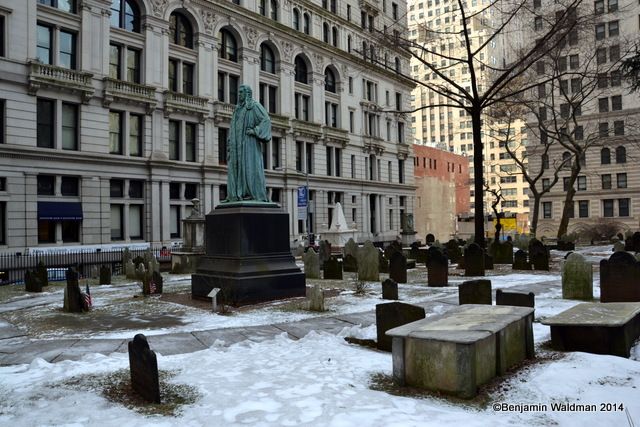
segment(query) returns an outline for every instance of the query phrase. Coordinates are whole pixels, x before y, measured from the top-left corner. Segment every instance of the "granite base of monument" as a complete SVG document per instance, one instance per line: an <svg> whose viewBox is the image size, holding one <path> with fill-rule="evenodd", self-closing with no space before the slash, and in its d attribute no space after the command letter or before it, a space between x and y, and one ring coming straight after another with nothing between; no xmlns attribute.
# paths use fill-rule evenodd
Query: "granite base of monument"
<svg viewBox="0 0 640 427"><path fill-rule="evenodd" d="M222 204L206 216L206 254L200 258L196 271L192 276L192 298L206 299L213 288L220 288L219 300L235 306L251 304L292 297L304 297L306 293L305 278L304 274L296 265L289 246L289 215L274 203L243 202Z"/></svg>

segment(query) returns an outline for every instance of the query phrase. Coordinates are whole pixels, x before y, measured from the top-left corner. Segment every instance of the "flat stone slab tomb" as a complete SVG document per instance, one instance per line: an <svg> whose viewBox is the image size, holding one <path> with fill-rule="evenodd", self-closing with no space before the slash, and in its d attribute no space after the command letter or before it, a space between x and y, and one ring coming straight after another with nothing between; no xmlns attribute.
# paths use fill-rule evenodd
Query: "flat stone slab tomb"
<svg viewBox="0 0 640 427"><path fill-rule="evenodd" d="M551 327L552 347L557 350L568 351L581 351L590 353L615 355L627 358L630 356L630 349L635 341L640 335L640 303L630 302L618 302L616 303L581 303L551 318L545 319L542 323Z"/></svg>
<svg viewBox="0 0 640 427"><path fill-rule="evenodd" d="M525 359L534 357L533 328L534 309L526 307L476 305L470 304L455 308L442 315L431 317L407 324L387 331L387 335L392 336L393 377L399 384L422 388L454 395L465 398L473 398L477 393L477 388Z"/></svg>

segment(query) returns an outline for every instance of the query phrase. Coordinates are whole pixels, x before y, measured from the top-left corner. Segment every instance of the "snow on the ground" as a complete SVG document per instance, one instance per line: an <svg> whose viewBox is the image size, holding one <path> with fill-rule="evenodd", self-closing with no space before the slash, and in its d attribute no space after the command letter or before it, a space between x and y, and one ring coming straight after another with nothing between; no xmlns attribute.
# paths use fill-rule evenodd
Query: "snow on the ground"
<svg viewBox="0 0 640 427"><path fill-rule="evenodd" d="M429 397L401 397L370 389L370 382L373 374L391 375L392 364L391 355L348 344L341 337L312 333L302 340L292 342L285 334L261 343L244 342L227 348L217 346L195 353L157 358L160 369L178 372L169 382L194 386L202 396L194 403L184 407L178 417L144 416L108 401L95 392L71 389L61 383L69 378L86 374L107 373L128 367L127 354L90 355L79 361L67 361L51 364L39 359L30 364L0 368L0 425L133 426L231 426L240 425L263 426L432 426L543 425L579 426L587 425L610 426L627 425L625 411L589 413L552 411L551 403L596 404L599 410L602 403L622 404L636 421L640 415L640 365L635 361L618 357L571 353L560 360L537 365L507 380L491 398L486 408ZM517 406L506 412L493 410L493 405L510 404L547 405L546 411L522 412Z"/></svg>

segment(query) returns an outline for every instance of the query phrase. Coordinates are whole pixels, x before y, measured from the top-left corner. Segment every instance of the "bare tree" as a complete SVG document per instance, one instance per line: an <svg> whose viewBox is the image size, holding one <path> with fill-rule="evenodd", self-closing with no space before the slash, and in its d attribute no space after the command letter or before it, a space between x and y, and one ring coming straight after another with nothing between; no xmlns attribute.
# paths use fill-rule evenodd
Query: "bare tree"
<svg viewBox="0 0 640 427"><path fill-rule="evenodd" d="M483 142L483 115L486 109L514 98L536 86L538 81L514 85L517 80L549 52L557 47L565 37L569 35L580 21L575 11L585 0L565 0L562 7L535 41L530 43L523 42L521 47L511 60L502 64L495 64L484 54L489 46L510 43L513 36L510 32L524 23L530 25L537 11L533 10L531 0L493 0L478 11L472 12L467 1L457 0L449 11L439 18L450 17L450 29L433 29L425 24L420 27L421 36L415 40L390 29L381 32L377 40L382 44L392 44L417 60L437 78L426 80L406 76L418 84L438 94L439 100L423 108L448 107L464 110L472 121L473 144L475 231L475 242L484 247L485 243L484 217ZM440 40L450 40L462 47L461 54L455 54L461 50L443 49L439 44ZM465 72L463 76L450 74L450 69L461 64ZM486 85L480 77L486 73L491 74ZM477 36L475 30L482 29L483 36Z"/></svg>
<svg viewBox="0 0 640 427"><path fill-rule="evenodd" d="M498 207L500 203L504 198L502 194L501 187L495 188L490 187L486 182L485 185L485 190L493 196L493 200L491 203L491 207L496 219L495 232L494 237L494 241L499 242L500 238L500 234L502 227L501 221L502 213L498 211Z"/></svg>

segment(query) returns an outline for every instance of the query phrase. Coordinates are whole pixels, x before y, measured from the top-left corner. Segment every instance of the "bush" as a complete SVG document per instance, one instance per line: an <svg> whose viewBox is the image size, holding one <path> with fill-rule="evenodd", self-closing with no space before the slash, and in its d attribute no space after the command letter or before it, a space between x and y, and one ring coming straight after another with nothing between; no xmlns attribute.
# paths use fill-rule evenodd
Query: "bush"
<svg viewBox="0 0 640 427"><path fill-rule="evenodd" d="M595 223L581 226L575 233L580 237L578 238L588 241L609 241L621 231L624 227L622 224L616 221L602 218Z"/></svg>

